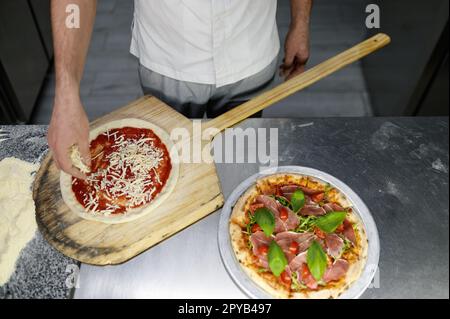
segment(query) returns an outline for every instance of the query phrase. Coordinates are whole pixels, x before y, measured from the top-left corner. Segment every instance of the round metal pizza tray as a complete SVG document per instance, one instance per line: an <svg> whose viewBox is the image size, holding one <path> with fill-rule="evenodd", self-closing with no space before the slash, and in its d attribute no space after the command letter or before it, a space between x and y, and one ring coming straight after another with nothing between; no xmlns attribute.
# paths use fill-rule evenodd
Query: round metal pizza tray
<svg viewBox="0 0 450 319"><path fill-rule="evenodd" d="M250 278L244 271L237 260L232 248L229 232L229 221L234 205L244 192L253 185L257 180L270 175L281 173L289 173L300 174L313 177L329 184L333 186L342 192L352 204L353 210L361 219L365 228L368 240L368 253L367 260L361 275L349 288L341 294L339 298L346 299L350 299L359 298L368 287L372 281L378 268L380 250L379 239L377 228L370 211L358 195L348 186L338 179L328 174L318 170L310 168L297 166L283 166L258 173L248 178L239 185L232 193L226 201L222 209L219 225L218 238L218 244L222 260L231 278L241 290L251 298L262 299L273 298Z"/></svg>

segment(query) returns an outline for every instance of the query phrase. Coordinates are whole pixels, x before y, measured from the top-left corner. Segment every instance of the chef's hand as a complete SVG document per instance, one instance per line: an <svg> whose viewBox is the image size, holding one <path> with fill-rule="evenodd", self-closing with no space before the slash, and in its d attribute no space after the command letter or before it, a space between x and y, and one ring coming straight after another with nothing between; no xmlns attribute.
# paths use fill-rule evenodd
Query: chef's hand
<svg viewBox="0 0 450 319"><path fill-rule="evenodd" d="M283 63L280 68L280 76L283 76L286 81L304 72L306 64L309 58L309 27L306 25L297 26L293 25L290 28L286 38L285 45L285 57Z"/></svg>
<svg viewBox="0 0 450 319"><path fill-rule="evenodd" d="M70 157L70 150L73 144L78 145L82 160L89 168L91 159L89 148L89 122L80 100L79 94L68 94L63 97L57 95L55 98L53 111L48 133L48 143L52 152L54 160L58 168L75 177L85 179L86 175L73 166Z"/></svg>

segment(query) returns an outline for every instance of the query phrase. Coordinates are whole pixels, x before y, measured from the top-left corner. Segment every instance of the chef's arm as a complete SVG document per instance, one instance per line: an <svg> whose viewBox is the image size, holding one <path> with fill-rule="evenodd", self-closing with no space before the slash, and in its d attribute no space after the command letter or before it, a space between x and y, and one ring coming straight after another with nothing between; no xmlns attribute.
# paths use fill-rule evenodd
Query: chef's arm
<svg viewBox="0 0 450 319"><path fill-rule="evenodd" d="M78 92L81 79L83 72L85 60L91 37L96 11L96 0L51 0L51 14L53 37L55 60L56 84L56 90L60 89L67 93L67 90ZM66 12L66 8L70 9L74 6L78 6L79 10L79 28L73 27L78 25L72 20L72 11ZM75 14L73 17L78 18Z"/></svg>
<svg viewBox="0 0 450 319"><path fill-rule="evenodd" d="M51 0L51 13L56 81L55 96L52 117L48 132L48 142L57 166L64 171L76 177L85 178L83 174L72 166L69 154L72 145L77 145L85 164L90 165L90 157L88 136L89 132L89 122L81 102L79 91L82 76L95 18L97 1L93 0ZM79 24L75 21L79 10ZM73 11L74 6L79 8Z"/></svg>
<svg viewBox="0 0 450 319"><path fill-rule="evenodd" d="M290 0L291 6L291 26L297 27L300 28L308 28L309 30L310 17L312 8L313 0Z"/></svg>
<svg viewBox="0 0 450 319"><path fill-rule="evenodd" d="M309 43L310 21L310 17L312 8L313 0L290 0L291 12L291 19L289 31L285 43L285 58L281 70L284 77L287 80L301 73L305 70L305 66L309 58Z"/></svg>

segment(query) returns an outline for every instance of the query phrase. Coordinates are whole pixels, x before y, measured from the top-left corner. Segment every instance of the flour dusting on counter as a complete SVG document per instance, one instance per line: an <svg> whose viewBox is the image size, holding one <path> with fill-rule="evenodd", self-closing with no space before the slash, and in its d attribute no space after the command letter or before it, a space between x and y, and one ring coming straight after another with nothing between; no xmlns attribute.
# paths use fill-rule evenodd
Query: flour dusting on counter
<svg viewBox="0 0 450 319"><path fill-rule="evenodd" d="M32 174L39 168L39 164L32 164L15 158L9 157L0 161L0 286L6 283L15 269L15 265L21 251L34 236L37 228L35 217L35 208L31 190L33 178Z"/></svg>

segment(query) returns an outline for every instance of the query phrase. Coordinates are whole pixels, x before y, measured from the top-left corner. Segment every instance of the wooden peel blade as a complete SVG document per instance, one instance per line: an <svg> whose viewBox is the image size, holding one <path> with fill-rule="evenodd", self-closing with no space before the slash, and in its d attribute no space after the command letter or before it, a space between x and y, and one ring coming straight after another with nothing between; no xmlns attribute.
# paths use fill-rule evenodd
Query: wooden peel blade
<svg viewBox="0 0 450 319"><path fill-rule="evenodd" d="M358 60L384 47L389 44L391 40L389 36L385 34L380 33L372 37L341 53L317 65L301 74L250 100L216 118L209 121L203 125L203 129L216 128L218 133L219 132L238 123L256 113L301 90L315 83L333 73Z"/></svg>

